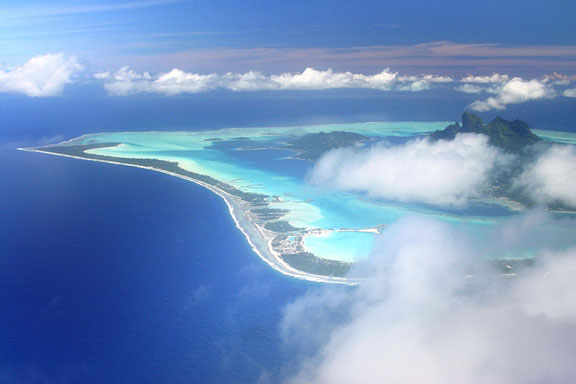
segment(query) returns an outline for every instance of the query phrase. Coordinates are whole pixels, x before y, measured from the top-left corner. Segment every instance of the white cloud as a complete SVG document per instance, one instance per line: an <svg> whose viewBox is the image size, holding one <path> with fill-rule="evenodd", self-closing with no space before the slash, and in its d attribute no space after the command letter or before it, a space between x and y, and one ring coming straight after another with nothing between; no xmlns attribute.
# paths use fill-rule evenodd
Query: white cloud
<svg viewBox="0 0 576 384"><path fill-rule="evenodd" d="M507 74L503 74L493 73L495 74L484 76L476 76L470 75L465 77L460 80L460 82L467 83L488 84L503 83L509 81L509 77Z"/></svg>
<svg viewBox="0 0 576 384"><path fill-rule="evenodd" d="M453 82L454 80L453 78L446 76L428 75L424 75L423 77L422 75L422 80L428 81L432 82L443 83Z"/></svg>
<svg viewBox="0 0 576 384"><path fill-rule="evenodd" d="M109 93L116 95L126 95L138 93L159 93L169 95L173 95L181 93L195 93L209 90L216 87L218 79L217 75L201 75L188 73L175 69L169 72L154 78L147 72L140 74L133 71L126 66L114 73L106 72L94 74L94 77L100 80L106 80L105 87Z"/></svg>
<svg viewBox="0 0 576 384"><path fill-rule="evenodd" d="M402 76L398 77L398 80L403 83L398 87L399 90L417 92L430 89L432 88L434 83L447 83L455 81L452 77L445 76L430 75L412 76Z"/></svg>
<svg viewBox="0 0 576 384"><path fill-rule="evenodd" d="M373 77L360 74L354 74L350 72L346 72L336 73L331 70L324 71L320 71L310 68L308 68L300 74L295 74L287 73L275 76L271 76L271 80L279 85L279 89L319 89L342 88L368 88L387 89L397 77L397 74L391 73L387 70Z"/></svg>
<svg viewBox="0 0 576 384"><path fill-rule="evenodd" d="M250 71L244 74L226 73L223 77L223 82L228 84L227 88L233 91L247 91L270 90L278 89L278 85L276 84L268 77L259 72Z"/></svg>
<svg viewBox="0 0 576 384"><path fill-rule="evenodd" d="M93 76L95 79L102 80L108 80L112 78L113 78L113 74L110 72L100 72L93 74Z"/></svg>
<svg viewBox="0 0 576 384"><path fill-rule="evenodd" d="M187 72L176 68L168 72L153 75L148 72L138 73L126 66L115 72L108 71L93 74L94 79L104 82L104 86L111 95L129 95L139 93L155 93L169 95L204 92L219 89L237 91L325 90L343 88L372 89L384 91L398 91L417 92L439 87L445 84L458 82L462 84L453 89L467 93L492 93L497 95L486 100L473 102L472 109L482 111L493 109L503 109L509 104L538 99L554 97L556 93L552 87L564 85L571 77L555 73L545 76L541 79L525 80L518 78L509 79L509 75L496 73L489 76L467 76L459 80L446 76L429 74L413 75L401 75L388 69L372 75L349 72L336 72L332 70L318 70L310 67L301 72L287 72L269 75L256 71L250 71L243 73L228 72L223 74L203 74Z"/></svg>
<svg viewBox="0 0 576 384"><path fill-rule="evenodd" d="M433 87L432 86L431 82L424 80L417 80L415 81L403 84L398 87L399 90L406 91L417 92L431 89Z"/></svg>
<svg viewBox="0 0 576 384"><path fill-rule="evenodd" d="M473 94L483 93L486 92L493 93L494 88L488 88L484 86L480 86L475 84L466 83L461 85L454 88L456 91Z"/></svg>
<svg viewBox="0 0 576 384"><path fill-rule="evenodd" d="M454 88L457 92L472 93L500 93L505 84L510 80L507 74L494 73L491 75L477 76L469 75L460 79L460 83L465 83ZM502 103L496 103L495 98L490 98L490 101L486 101L486 106L490 105L490 109L497 109Z"/></svg>
<svg viewBox="0 0 576 384"><path fill-rule="evenodd" d="M105 87L109 93L116 95L125 95L137 93L157 93L169 95L184 93L195 93L218 89L228 89L234 91L283 90L320 90L342 88L359 88L383 90L418 91L429 89L436 83L443 83L452 81L450 77L432 75L410 76L400 76L396 73L386 69L374 75L368 75L349 72L335 72L330 69L324 71L311 68L306 68L302 73L285 73L269 75L265 75L259 72L234 73L230 72L223 75L213 74L203 75L185 72L178 69L156 76L148 74L138 74L125 66L115 73L105 72L94 74L95 79L105 81Z"/></svg>
<svg viewBox="0 0 576 384"><path fill-rule="evenodd" d="M571 88L573 89L568 89L564 90L563 95L563 96L568 97L576 97L576 88Z"/></svg>
<svg viewBox="0 0 576 384"><path fill-rule="evenodd" d="M557 85L569 85L571 82L576 81L576 75L567 75L555 72L555 73L550 74L542 76L542 81L551 83Z"/></svg>
<svg viewBox="0 0 576 384"><path fill-rule="evenodd" d="M508 104L515 104L533 100L552 98L556 96L556 92L545 82L535 79L526 81L520 78L513 78L502 86L497 92L497 96L489 98L485 100L479 100L472 103L469 107L475 111L502 110L506 108Z"/></svg>
<svg viewBox="0 0 576 384"><path fill-rule="evenodd" d="M488 181L490 173L497 164L501 164L508 159L496 149L489 145L487 136L475 134L460 134L452 141L441 140L434 142L428 139L418 139L399 146L387 147L379 145L366 149L340 149L328 152L316 163L309 177L311 182L318 185L344 190L364 192L373 197L401 201L415 201L441 205L457 205L464 204L468 198L479 196L483 185Z"/></svg>
<svg viewBox="0 0 576 384"><path fill-rule="evenodd" d="M470 105L470 109L474 111L481 112L492 110L502 110L506 108L506 105L501 102L498 98L490 97L485 100L479 100L475 101Z"/></svg>
<svg viewBox="0 0 576 384"><path fill-rule="evenodd" d="M554 145L539 157L533 164L529 165L515 182L515 186L521 189L537 202L542 203L547 203L560 202L576 209L576 147L572 145Z"/></svg>
<svg viewBox="0 0 576 384"><path fill-rule="evenodd" d="M83 69L74 56L70 57L66 57L62 54L48 54L34 57L24 64L24 65L7 70L0 70L0 92L5 93L21 93L33 97L52 96L59 95L62 91L65 85L73 82L72 76Z"/></svg>
<svg viewBox="0 0 576 384"><path fill-rule="evenodd" d="M509 75L495 73L494 74L485 76L477 76L469 75L459 80L460 83L465 83L454 88L456 91L473 94L482 93L499 93L502 88L509 80Z"/></svg>
<svg viewBox="0 0 576 384"><path fill-rule="evenodd" d="M553 90L548 87L543 83L535 79L525 81L519 78L514 78L505 84L498 96L502 103L507 104L519 103L521 102L543 98L550 98L554 96Z"/></svg>
<svg viewBox="0 0 576 384"><path fill-rule="evenodd" d="M447 224L418 217L401 219L380 235L374 253L361 270L366 272L366 280L360 287L344 290L333 286L311 292L286 308L281 330L288 349L301 358L286 383L338 384L343 383L370 384L382 383L435 384L457 383L478 384L542 383L570 384L576 381L575 351L573 337L576 332L576 279L576 248L541 251L537 267L520 271L516 278L505 281L479 261L482 248L470 245L472 234L464 233ZM514 219L517 228L523 228L527 216ZM519 232L519 242L532 234ZM472 270L476 278L464 278Z"/></svg>
<svg viewBox="0 0 576 384"><path fill-rule="evenodd" d="M217 79L217 75L203 75L187 73L177 69L173 69L173 70L160 76L152 82L152 89L156 90L157 92L169 95L173 95L181 93L195 93L209 90L214 88L213 82Z"/></svg>

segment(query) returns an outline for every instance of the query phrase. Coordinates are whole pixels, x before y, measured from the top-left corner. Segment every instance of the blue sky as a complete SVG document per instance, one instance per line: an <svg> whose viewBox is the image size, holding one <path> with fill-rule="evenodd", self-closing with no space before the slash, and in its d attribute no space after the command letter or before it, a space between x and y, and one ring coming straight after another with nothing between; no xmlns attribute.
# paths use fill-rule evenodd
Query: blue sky
<svg viewBox="0 0 576 384"><path fill-rule="evenodd" d="M4 1L0 12L2 40L0 52L3 61L15 65L41 53L60 53L75 55L101 70L127 65L143 70L162 71L177 66L182 69L202 72L259 70L264 71L299 71L311 65L323 69L378 71L386 67L414 72L430 66L434 72L489 71L516 64L519 57L526 60L524 67L515 71L545 71L548 64L552 70L574 71L576 30L573 26L576 4L572 1L555 0L463 1L450 0L430 1L415 0L371 1L265 1L261 0L225 1L132 0L126 1L29 1ZM430 50L430 45L451 48L445 51ZM481 53L474 49L479 44L485 48ZM372 54L360 53L371 46Z"/></svg>
<svg viewBox="0 0 576 384"><path fill-rule="evenodd" d="M505 110L509 105L543 99L576 98L576 30L573 26L576 2L564 0L458 1L454 0L328 1L127 0L123 1L27 1L4 1L0 14L0 59L0 93L18 93L33 97L59 96L71 84L95 84L111 95L158 94L166 96L224 90L235 92L313 90L347 88L410 92L421 92L439 88L479 96L468 106L475 111Z"/></svg>

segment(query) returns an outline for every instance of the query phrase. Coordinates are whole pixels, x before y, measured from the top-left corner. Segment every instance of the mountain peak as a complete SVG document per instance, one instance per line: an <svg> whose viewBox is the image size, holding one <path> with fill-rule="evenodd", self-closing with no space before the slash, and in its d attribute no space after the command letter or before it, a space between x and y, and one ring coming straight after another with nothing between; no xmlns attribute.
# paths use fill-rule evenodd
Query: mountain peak
<svg viewBox="0 0 576 384"><path fill-rule="evenodd" d="M510 152L520 152L526 147L534 144L542 140L531 131L529 125L525 122L517 119L513 121L508 121L497 115L489 124L485 125L480 117L470 112L464 112L462 116L462 126L458 123L450 125L443 130L437 130L430 135L432 140L452 140L459 133L474 133L483 134L489 137L490 144Z"/></svg>
<svg viewBox="0 0 576 384"><path fill-rule="evenodd" d="M484 125L482 119L478 116L472 113L468 112L464 112L462 116L462 128L464 132L469 132L480 133Z"/></svg>

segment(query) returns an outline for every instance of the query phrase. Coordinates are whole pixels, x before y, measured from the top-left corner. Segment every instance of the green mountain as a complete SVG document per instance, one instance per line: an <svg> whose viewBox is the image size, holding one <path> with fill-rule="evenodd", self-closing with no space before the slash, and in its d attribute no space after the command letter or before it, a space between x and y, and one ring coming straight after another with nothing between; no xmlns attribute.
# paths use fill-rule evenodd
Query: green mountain
<svg viewBox="0 0 576 384"><path fill-rule="evenodd" d="M489 137L489 143L506 151L513 152L520 152L526 147L540 142L541 138L534 134L530 129L527 123L519 120L509 121L505 120L498 116L485 126L479 116L469 112L465 112L462 117L462 125L458 123L450 125L443 130L438 130L430 135L432 140L451 140L459 133L474 133L483 134Z"/></svg>

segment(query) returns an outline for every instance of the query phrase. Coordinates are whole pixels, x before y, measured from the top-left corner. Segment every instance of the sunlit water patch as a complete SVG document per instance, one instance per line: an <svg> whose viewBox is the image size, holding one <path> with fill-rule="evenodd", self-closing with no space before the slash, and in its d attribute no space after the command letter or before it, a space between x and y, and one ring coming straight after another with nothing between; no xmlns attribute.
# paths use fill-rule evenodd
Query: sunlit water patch
<svg viewBox="0 0 576 384"><path fill-rule="evenodd" d="M365 259L369 256L373 248L375 238L373 234L361 232L332 232L332 233L316 236L310 236L305 239L305 249L309 252L313 253L319 257L346 262L353 262Z"/></svg>

